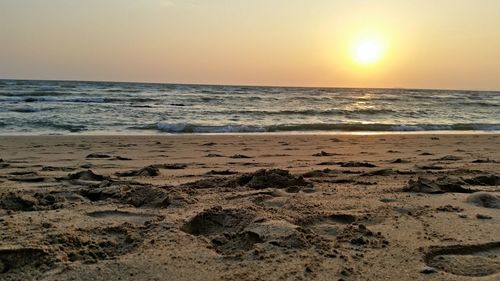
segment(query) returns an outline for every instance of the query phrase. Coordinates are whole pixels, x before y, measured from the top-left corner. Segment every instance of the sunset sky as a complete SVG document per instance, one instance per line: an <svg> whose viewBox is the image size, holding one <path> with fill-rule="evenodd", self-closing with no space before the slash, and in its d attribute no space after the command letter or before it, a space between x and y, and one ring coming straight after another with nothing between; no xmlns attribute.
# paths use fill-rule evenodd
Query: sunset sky
<svg viewBox="0 0 500 281"><path fill-rule="evenodd" d="M382 87L480 89L500 90L500 0L494 0L384 0L379 1L357 0L44 0L0 0L0 78L32 79L130 81L182 83L354 87Z"/></svg>

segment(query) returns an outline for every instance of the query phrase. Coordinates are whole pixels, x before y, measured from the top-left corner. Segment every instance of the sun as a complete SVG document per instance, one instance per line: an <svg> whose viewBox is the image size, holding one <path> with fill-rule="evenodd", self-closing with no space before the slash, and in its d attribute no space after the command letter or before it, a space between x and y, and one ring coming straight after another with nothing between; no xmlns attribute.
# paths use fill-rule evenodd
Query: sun
<svg viewBox="0 0 500 281"><path fill-rule="evenodd" d="M360 65L366 66L375 64L379 62L383 57L385 53L385 45L383 41L379 38L371 36L373 37L365 37L357 39L351 46L351 56L354 62Z"/></svg>

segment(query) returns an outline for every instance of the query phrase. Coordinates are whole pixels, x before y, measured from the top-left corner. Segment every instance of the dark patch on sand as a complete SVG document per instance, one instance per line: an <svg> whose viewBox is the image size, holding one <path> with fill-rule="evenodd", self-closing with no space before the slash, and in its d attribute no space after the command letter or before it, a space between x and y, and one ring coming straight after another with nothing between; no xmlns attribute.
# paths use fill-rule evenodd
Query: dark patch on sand
<svg viewBox="0 0 500 281"><path fill-rule="evenodd" d="M171 164L154 164L150 166L159 169L176 170L184 169L188 166L186 164L175 163Z"/></svg>

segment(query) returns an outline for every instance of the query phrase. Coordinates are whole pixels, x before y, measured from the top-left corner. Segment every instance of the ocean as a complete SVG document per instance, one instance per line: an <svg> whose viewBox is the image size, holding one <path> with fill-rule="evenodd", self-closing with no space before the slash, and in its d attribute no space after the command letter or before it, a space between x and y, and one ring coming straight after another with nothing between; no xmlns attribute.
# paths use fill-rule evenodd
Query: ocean
<svg viewBox="0 0 500 281"><path fill-rule="evenodd" d="M445 131L500 131L500 92L485 91L395 89L317 88L229 86L97 82L5 80L0 80L0 134L6 135L27 134L120 134L239 133L262 132L390 132Z"/></svg>

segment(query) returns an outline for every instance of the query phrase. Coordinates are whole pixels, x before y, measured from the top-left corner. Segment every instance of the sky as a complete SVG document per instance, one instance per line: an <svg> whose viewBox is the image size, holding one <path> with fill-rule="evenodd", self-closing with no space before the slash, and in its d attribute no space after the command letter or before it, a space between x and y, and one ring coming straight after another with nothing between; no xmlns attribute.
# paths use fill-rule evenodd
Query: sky
<svg viewBox="0 0 500 281"><path fill-rule="evenodd" d="M29 79L123 81L174 83L335 87L430 88L488 90L500 90L500 0L492 0L232 0L0 0L0 79ZM377 53L375 61L367 65L355 60L354 51L371 37L384 47Z"/></svg>

